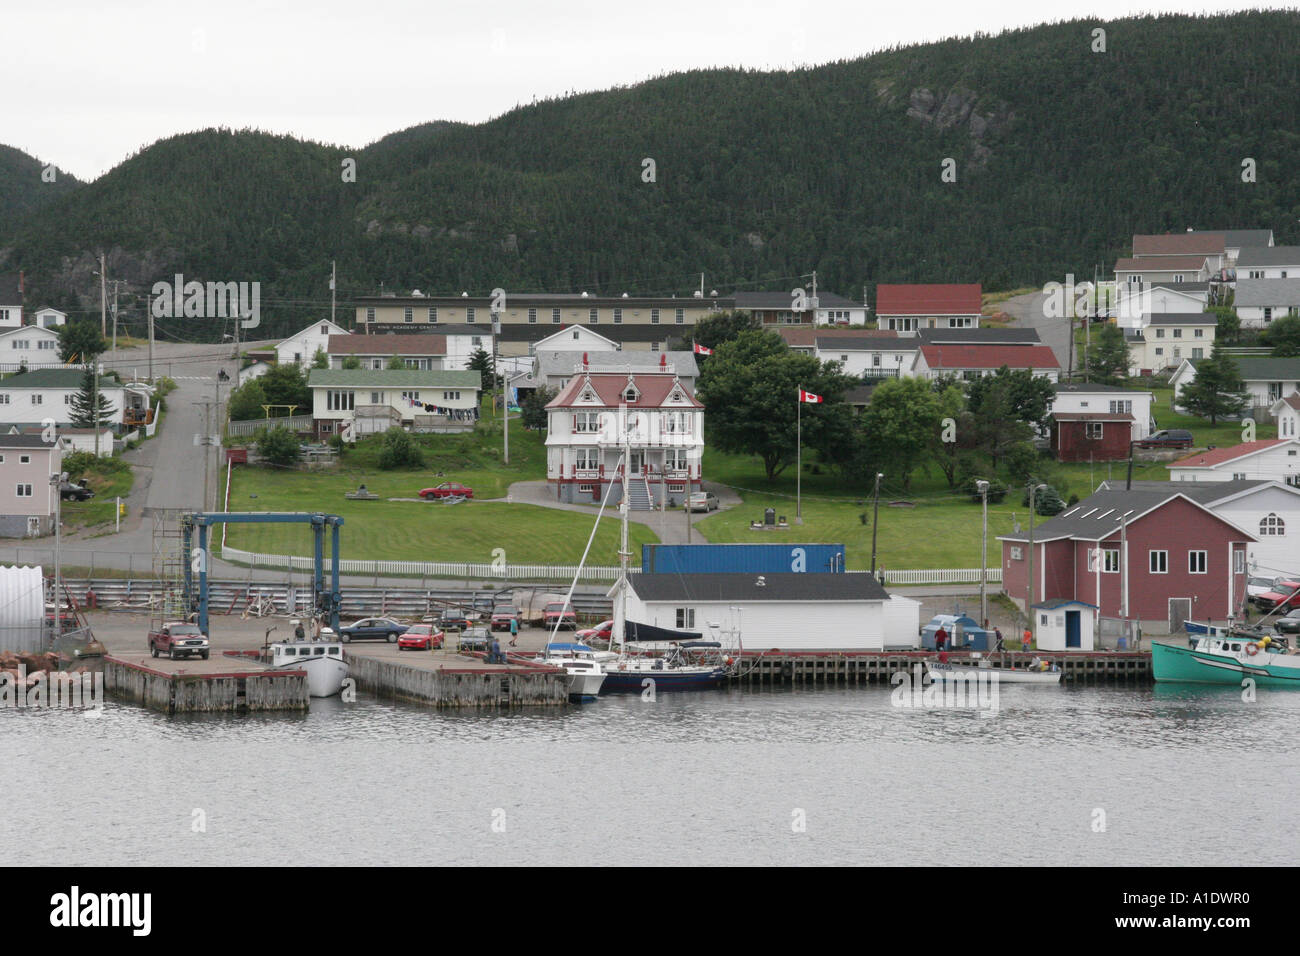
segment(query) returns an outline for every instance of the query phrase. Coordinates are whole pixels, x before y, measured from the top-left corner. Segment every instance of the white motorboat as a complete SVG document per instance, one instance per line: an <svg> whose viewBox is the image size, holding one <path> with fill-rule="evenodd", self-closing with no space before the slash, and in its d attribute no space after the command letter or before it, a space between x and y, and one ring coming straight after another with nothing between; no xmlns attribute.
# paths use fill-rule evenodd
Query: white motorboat
<svg viewBox="0 0 1300 956"><path fill-rule="evenodd" d="M986 675L995 675L998 683L1042 684L1047 685L1060 684L1064 672L1048 670L1002 667L993 667L987 660L971 666L961 666L950 663L927 663L927 670L933 681L967 681L982 678Z"/></svg>
<svg viewBox="0 0 1300 956"><path fill-rule="evenodd" d="M569 698L576 700L592 700L597 696L605 679L605 673L592 648L580 643L562 643L552 642L545 646L534 659L538 662L560 667L568 674Z"/></svg>
<svg viewBox="0 0 1300 956"><path fill-rule="evenodd" d="M330 697L339 693L350 668L344 657L342 643L337 640L329 628L323 628L320 639L278 642L270 645L270 665L272 669L289 670L304 670L307 675L309 696L314 697Z"/></svg>

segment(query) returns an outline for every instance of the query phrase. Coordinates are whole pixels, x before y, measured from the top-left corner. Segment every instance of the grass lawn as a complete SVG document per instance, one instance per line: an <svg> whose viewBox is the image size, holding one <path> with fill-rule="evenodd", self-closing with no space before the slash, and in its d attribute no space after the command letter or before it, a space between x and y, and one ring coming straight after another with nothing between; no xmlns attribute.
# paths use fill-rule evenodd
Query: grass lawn
<svg viewBox="0 0 1300 956"><path fill-rule="evenodd" d="M103 458L98 461L90 461L85 468L69 468L70 480L80 482L83 478L88 487L95 491L95 498L85 502L65 501L61 503L64 530L76 530L114 523L118 496L125 498L133 486L133 474L129 466L119 458ZM72 461L83 461L89 459L90 455L81 455Z"/></svg>
<svg viewBox="0 0 1300 956"><path fill-rule="evenodd" d="M431 502L356 501L343 499L343 491L355 489L355 482L334 475L243 467L234 469L231 510L286 511L319 510L343 516L345 522L341 532L342 557L349 559L492 562L494 549L504 549L507 562L521 564L577 564L593 524L593 516L530 505L473 500L453 505ZM309 525L229 525L226 544L256 553L311 555L312 537ZM605 516L587 561L594 565L615 565L619 531L618 522ZM365 482L370 490L382 496L406 496L413 483L401 473L380 473ZM639 544L657 542L657 536L643 525L630 524L629 533L633 554L639 554Z"/></svg>

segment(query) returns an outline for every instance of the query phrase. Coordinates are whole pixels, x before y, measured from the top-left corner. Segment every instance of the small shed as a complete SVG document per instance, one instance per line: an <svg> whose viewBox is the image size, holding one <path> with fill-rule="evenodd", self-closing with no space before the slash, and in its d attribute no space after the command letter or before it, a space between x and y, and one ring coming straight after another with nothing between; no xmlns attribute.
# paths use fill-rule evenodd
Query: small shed
<svg viewBox="0 0 1300 956"><path fill-rule="evenodd" d="M1034 627L1037 649L1051 651L1075 650L1090 651L1095 649L1095 625L1097 606L1089 603L1067 599L1056 599L1032 605L1035 613Z"/></svg>
<svg viewBox="0 0 1300 956"><path fill-rule="evenodd" d="M0 567L0 651L31 652L42 649L45 614L44 579L41 567L15 566Z"/></svg>
<svg viewBox="0 0 1300 956"><path fill-rule="evenodd" d="M922 647L931 650L936 649L935 635L941 626L948 636L947 649L961 649L977 651L987 651L991 647L989 633L967 614L955 613L936 615L922 630Z"/></svg>

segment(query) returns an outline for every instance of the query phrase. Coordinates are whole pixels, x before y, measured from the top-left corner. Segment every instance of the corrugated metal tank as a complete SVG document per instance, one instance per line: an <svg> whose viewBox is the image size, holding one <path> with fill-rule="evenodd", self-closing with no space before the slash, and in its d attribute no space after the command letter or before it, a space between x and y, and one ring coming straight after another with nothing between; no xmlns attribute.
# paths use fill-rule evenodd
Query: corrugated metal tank
<svg viewBox="0 0 1300 956"><path fill-rule="evenodd" d="M0 651L31 652L41 650L45 606L43 576L41 567L20 567L0 566Z"/></svg>
<svg viewBox="0 0 1300 956"><path fill-rule="evenodd" d="M845 550L844 544L765 543L755 544L643 545L642 572L647 573L672 573L689 574L743 572L766 573L843 573Z"/></svg>

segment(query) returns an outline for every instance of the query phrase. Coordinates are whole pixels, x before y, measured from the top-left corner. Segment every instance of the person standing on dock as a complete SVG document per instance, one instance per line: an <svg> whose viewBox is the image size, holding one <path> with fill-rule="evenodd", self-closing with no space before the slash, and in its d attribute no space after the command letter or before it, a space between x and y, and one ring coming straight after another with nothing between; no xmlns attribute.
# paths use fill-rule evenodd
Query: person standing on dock
<svg viewBox="0 0 1300 956"><path fill-rule="evenodd" d="M1004 638L999 628L995 626L993 630L995 639L995 652L1003 652L1005 649Z"/></svg>
<svg viewBox="0 0 1300 956"><path fill-rule="evenodd" d="M294 631L294 636L296 641L301 641L305 640L305 631L303 626L301 620L296 620L293 622L295 626Z"/></svg>
<svg viewBox="0 0 1300 956"><path fill-rule="evenodd" d="M1027 625L1023 632L1022 639L1022 651L1028 652L1032 643L1032 633L1029 627Z"/></svg>
<svg viewBox="0 0 1300 956"><path fill-rule="evenodd" d="M948 636L941 624L935 634L935 644L936 650L942 653L944 651Z"/></svg>
<svg viewBox="0 0 1300 956"><path fill-rule="evenodd" d="M511 637L509 643L512 647L516 646L518 633L518 618L512 616L509 624Z"/></svg>

